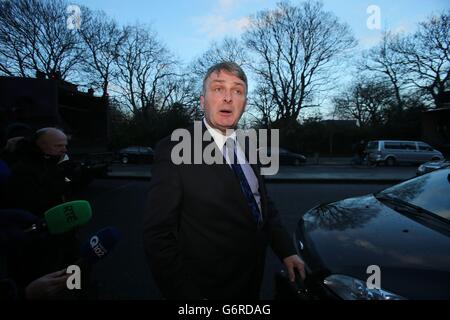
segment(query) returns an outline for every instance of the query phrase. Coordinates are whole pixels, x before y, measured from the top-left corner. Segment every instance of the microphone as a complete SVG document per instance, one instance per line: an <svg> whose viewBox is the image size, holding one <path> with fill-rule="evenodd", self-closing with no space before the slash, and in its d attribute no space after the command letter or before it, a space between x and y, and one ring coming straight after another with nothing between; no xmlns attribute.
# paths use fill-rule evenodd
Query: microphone
<svg viewBox="0 0 450 320"><path fill-rule="evenodd" d="M100 230L94 234L85 242L81 248L81 257L76 264L78 265L82 264L83 265L87 264L91 265L106 257L111 251L115 246L121 237L120 231L115 227L110 226L104 228Z"/></svg>
<svg viewBox="0 0 450 320"><path fill-rule="evenodd" d="M70 231L79 226L86 224L92 218L92 210L88 201L82 200L78 200L74 201L70 201L54 207L48 210L44 214L44 222L38 224L34 224L28 229L23 232L39 230L46 228L50 234L61 234Z"/></svg>

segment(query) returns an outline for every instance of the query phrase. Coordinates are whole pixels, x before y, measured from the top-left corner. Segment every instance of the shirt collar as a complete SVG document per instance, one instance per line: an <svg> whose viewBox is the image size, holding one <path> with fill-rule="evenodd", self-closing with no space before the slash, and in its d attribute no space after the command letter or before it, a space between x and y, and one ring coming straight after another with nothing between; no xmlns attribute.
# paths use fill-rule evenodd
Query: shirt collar
<svg viewBox="0 0 450 320"><path fill-rule="evenodd" d="M208 123L204 117L203 121L207 129L213 138L215 142L219 148L219 150L222 150L224 145L226 142L226 140L230 138L236 141L236 132L234 129L231 135L227 136L223 135L221 131L217 129L211 127Z"/></svg>

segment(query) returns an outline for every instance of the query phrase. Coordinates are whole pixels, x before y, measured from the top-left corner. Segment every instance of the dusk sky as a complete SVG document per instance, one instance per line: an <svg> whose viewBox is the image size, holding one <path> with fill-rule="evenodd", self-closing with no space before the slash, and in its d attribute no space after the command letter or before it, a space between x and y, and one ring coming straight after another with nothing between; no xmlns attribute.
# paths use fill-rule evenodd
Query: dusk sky
<svg viewBox="0 0 450 320"><path fill-rule="evenodd" d="M213 40L220 40L225 36L237 36L243 32L248 25L249 17L259 11L276 8L276 0L167 0L163 1L133 0L77 0L76 3L88 6L93 9L101 9L114 18L121 24L131 24L137 22L150 25L158 34L160 38L182 61L187 63L204 52ZM380 30L370 30L367 26L367 21L371 14L366 12L369 6L374 5L379 7L381 16L381 28L399 31L410 31L414 29L417 22L422 21L430 15L450 8L449 2L445 0L417 0L413 1L401 0L374 0L370 1L362 0L323 0L325 9L334 13L344 22L349 24L360 44L361 48L366 48L377 43L380 36ZM301 1L290 1L294 5Z"/></svg>

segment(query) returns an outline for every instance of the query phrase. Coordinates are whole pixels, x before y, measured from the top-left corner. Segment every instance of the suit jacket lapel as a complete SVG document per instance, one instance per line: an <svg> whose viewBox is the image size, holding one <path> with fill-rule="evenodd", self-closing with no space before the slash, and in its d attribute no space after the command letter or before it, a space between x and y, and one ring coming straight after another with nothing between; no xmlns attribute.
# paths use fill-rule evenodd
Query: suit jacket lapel
<svg viewBox="0 0 450 320"><path fill-rule="evenodd" d="M227 183L230 187L232 192L243 201L247 204L247 200L241 189L241 187L238 179L235 175L232 169L226 162L223 158L223 164L215 164L211 165L203 164L202 165L211 169L220 181ZM263 178L260 173L260 168L258 164L250 164L251 167L257 179L259 187L259 191L261 199L261 206L263 221L266 221L267 213L267 200L265 187ZM208 132L208 136L212 139L209 141L204 141L203 136L207 130L206 126L202 120L202 153L206 147L212 143L214 143L216 153L222 154L222 152L214 141L214 140ZM250 144L246 143L245 145L241 147L245 154L247 161L249 161L249 148L245 148ZM250 213L248 217L252 218Z"/></svg>
<svg viewBox="0 0 450 320"><path fill-rule="evenodd" d="M243 193L238 179L235 175L233 171L230 167L226 162L222 155L222 152L217 145L211 135L207 133L208 137L211 137L211 141L204 141L202 138L202 153L206 147L212 143L214 144L214 152L222 157L223 161L223 164L211 164L213 165L201 164L210 169L212 173L214 173L219 181L222 181L227 184L236 195L238 197L247 204L247 201ZM202 135L204 135L207 129L203 121L202 122Z"/></svg>

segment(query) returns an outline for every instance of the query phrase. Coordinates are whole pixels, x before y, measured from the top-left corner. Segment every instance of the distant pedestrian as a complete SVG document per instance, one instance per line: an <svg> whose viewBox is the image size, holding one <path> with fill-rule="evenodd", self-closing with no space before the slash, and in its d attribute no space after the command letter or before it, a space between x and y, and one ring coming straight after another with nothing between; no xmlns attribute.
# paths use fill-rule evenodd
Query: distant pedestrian
<svg viewBox="0 0 450 320"><path fill-rule="evenodd" d="M356 159L356 164L360 165L364 163L365 153L365 141L363 140L361 140L356 146L355 150L356 154L355 153Z"/></svg>

